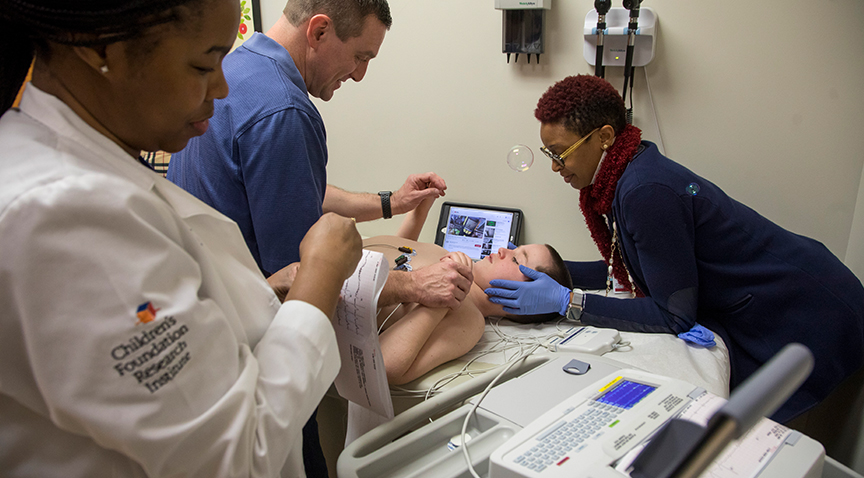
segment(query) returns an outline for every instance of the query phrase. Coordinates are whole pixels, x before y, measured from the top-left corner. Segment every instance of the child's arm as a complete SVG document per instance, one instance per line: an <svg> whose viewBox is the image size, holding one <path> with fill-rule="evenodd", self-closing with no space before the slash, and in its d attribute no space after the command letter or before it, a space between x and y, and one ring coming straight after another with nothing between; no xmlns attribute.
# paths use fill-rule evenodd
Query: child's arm
<svg viewBox="0 0 864 478"><path fill-rule="evenodd" d="M413 210L405 214L404 218L396 234L396 236L416 241L418 238L432 205L435 200L434 196L425 199Z"/></svg>
<svg viewBox="0 0 864 478"><path fill-rule="evenodd" d="M379 339L388 382L395 385L406 383L414 378L405 375L411 369L427 341L449 310L445 308L430 308L417 303L416 307L399 320L389 327L380 335Z"/></svg>
<svg viewBox="0 0 864 478"><path fill-rule="evenodd" d="M389 383L396 385L407 383L426 373L436 366L460 356L475 345L480 336L465 333L464 318L466 314L476 314L480 324L484 323L482 316L475 308L460 307L453 311L446 308L430 308L417 303L414 308L384 331L379 337L382 354ZM458 252L447 255L442 260L458 262L470 267L473 263L465 254ZM454 333L454 326L462 331ZM451 332L445 334L445 329Z"/></svg>

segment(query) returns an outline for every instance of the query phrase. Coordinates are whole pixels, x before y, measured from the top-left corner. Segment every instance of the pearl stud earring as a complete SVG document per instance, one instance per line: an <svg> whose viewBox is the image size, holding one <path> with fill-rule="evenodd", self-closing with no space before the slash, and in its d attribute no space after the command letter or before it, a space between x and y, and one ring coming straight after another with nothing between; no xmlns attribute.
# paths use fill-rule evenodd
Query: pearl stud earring
<svg viewBox="0 0 864 478"><path fill-rule="evenodd" d="M108 66L106 65L102 65L99 69L102 74L106 74L109 70Z"/></svg>

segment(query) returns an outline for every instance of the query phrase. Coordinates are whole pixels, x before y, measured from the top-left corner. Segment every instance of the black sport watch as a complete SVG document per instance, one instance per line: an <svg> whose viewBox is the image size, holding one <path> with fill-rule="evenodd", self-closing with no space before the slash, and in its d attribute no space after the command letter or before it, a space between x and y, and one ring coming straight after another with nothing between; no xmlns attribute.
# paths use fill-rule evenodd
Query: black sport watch
<svg viewBox="0 0 864 478"><path fill-rule="evenodd" d="M391 205L390 200L392 193L391 191L380 191L378 193L381 199L382 210L384 219L388 219L392 217Z"/></svg>

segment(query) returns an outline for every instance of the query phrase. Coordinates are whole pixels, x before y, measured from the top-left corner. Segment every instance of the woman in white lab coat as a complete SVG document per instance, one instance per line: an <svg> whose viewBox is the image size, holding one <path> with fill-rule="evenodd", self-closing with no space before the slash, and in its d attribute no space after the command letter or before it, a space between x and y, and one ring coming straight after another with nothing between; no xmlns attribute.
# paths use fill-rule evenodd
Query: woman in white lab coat
<svg viewBox="0 0 864 478"><path fill-rule="evenodd" d="M360 238L350 219L326 215L309 231L301 246L301 266L289 291L261 276L235 224L153 172L137 160L140 150L180 151L191 137L205 132L214 101L228 94L220 63L235 39L240 12L238 0L117 0L112 2L0 0L0 45L4 53L0 73L0 148L0 371L0 469L5 477L185 476L302 476L301 428L337 374L340 361L328 316L333 312L342 281L352 272L360 256ZM34 72L18 108L9 108L35 54Z"/></svg>

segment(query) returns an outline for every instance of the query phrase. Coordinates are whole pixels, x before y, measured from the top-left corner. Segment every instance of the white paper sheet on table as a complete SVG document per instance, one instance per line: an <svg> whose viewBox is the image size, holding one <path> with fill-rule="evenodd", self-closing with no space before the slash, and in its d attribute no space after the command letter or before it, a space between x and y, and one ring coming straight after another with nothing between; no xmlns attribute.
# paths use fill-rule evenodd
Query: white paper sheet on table
<svg viewBox="0 0 864 478"><path fill-rule="evenodd" d="M364 250L355 272L344 282L333 322L342 363L341 369L335 381L336 388L340 396L387 419L394 417L393 407L378 338L376 315L378 298L388 275L387 261L381 253Z"/></svg>

